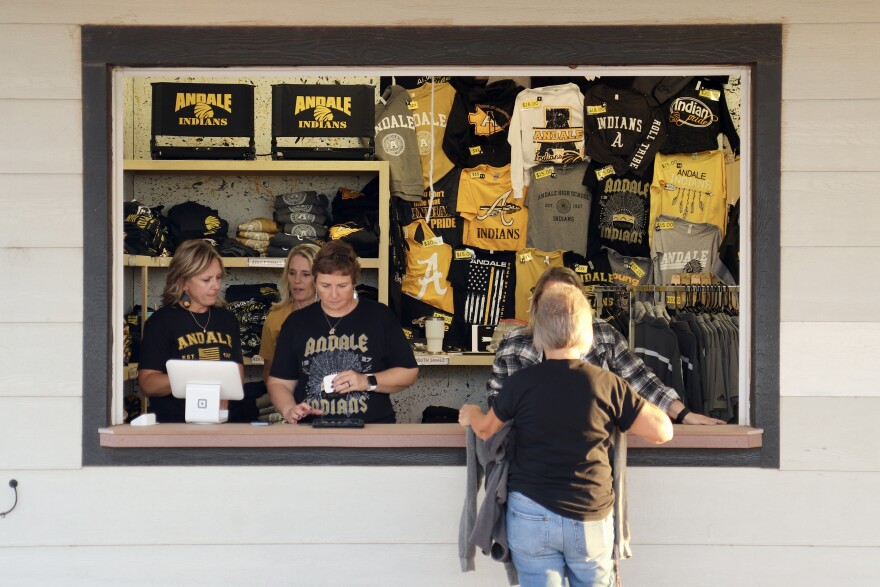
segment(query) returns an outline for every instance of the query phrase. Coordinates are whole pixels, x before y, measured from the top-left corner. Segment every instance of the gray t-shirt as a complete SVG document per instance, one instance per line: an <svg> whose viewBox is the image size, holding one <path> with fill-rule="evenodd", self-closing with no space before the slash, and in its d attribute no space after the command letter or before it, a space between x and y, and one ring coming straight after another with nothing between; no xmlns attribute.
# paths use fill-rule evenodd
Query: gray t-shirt
<svg viewBox="0 0 880 587"><path fill-rule="evenodd" d="M525 202L529 210L527 234L527 246L546 251L562 250L575 252L586 257L589 219L591 206L590 194L582 181L588 163L582 163L570 165L539 165L530 170L531 177Z"/></svg>
<svg viewBox="0 0 880 587"><path fill-rule="evenodd" d="M712 224L687 222L679 218L659 216L653 228L654 234L652 249L652 258L654 263L655 285L671 284L674 273L708 273L712 271L718 258L718 252L720 245L720 232L718 227Z"/></svg>
<svg viewBox="0 0 880 587"><path fill-rule="evenodd" d="M389 162L390 172L390 194L410 201L418 201L422 199L424 189L413 111L408 108L409 94L403 87L397 85L388 87L376 107L375 118L375 150L377 159Z"/></svg>
<svg viewBox="0 0 880 587"><path fill-rule="evenodd" d="M632 286L637 285L649 285L653 283L654 278L651 259L644 257L631 257L622 255L611 249L606 248L609 264L612 270L612 279L616 285Z"/></svg>

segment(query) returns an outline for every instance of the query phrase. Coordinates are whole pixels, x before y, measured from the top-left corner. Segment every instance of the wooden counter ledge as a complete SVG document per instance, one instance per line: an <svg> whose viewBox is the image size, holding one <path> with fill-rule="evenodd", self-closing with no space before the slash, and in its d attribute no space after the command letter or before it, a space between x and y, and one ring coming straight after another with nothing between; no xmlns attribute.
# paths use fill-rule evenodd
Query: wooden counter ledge
<svg viewBox="0 0 880 587"><path fill-rule="evenodd" d="M457 424L368 424L362 429L314 429L308 425L277 424L266 426L227 423L217 425L181 424L160 424L142 427L120 425L99 429L100 446L118 448L158 448L191 447L233 448L272 447L343 447L366 448L465 448L464 430ZM696 426L674 425L674 439L665 445L656 446L629 435L629 448L673 449L677 448L736 449L756 448L762 445L762 430L744 426L729 425L719 426Z"/></svg>

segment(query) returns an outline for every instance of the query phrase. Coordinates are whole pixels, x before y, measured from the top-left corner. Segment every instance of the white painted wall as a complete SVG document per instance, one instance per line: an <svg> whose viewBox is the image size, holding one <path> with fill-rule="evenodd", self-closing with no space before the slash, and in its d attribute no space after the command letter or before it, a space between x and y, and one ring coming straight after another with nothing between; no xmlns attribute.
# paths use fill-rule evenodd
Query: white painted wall
<svg viewBox="0 0 880 587"><path fill-rule="evenodd" d="M11 505L10 477L20 481L19 507L0 523L0 585L504 585L499 567L479 558L477 573L460 574L456 557L457 519L464 481L462 468L81 468L82 249L90 240L82 231L80 54L79 24L157 24L376 25L785 23L783 80L781 470L632 468L630 495L636 556L622 565L625 584L658 586L825 585L875 585L880 574L880 450L871 422L880 408L880 386L873 371L880 332L877 266L880 238L875 219L880 208L875 192L880 173L880 89L876 54L880 38L880 4L873 0L714 3L694 0L661 3L634 0L625 11L617 4L560 0L549 11L544 3L508 0L493 7L457 0L431 5L400 0L376 0L367 11L360 0L325 2L192 2L109 0L0 0L0 292L0 512Z"/></svg>

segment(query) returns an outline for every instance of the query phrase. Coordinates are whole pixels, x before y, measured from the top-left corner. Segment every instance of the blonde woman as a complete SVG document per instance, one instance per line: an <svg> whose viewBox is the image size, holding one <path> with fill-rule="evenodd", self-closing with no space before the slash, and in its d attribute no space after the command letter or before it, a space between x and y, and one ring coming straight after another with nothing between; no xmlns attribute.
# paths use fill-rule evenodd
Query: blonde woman
<svg viewBox="0 0 880 587"><path fill-rule="evenodd" d="M279 281L280 300L273 305L265 320L262 333L259 354L265 361L263 371L263 380L267 382L274 355L278 336L282 325L290 314L307 306L317 301L315 285L312 270L312 266L319 247L313 244L301 244L292 248L287 258L285 269Z"/></svg>
<svg viewBox="0 0 880 587"><path fill-rule="evenodd" d="M214 248L204 240L185 241L177 250L170 265L162 297L162 307L152 314L145 323L138 368L138 381L141 392L150 399L150 409L161 423L184 422L185 400L173 398L165 364L168 359L233 361L238 363L243 378L243 364L238 323L234 315L223 307L219 294L225 273L221 258Z"/></svg>

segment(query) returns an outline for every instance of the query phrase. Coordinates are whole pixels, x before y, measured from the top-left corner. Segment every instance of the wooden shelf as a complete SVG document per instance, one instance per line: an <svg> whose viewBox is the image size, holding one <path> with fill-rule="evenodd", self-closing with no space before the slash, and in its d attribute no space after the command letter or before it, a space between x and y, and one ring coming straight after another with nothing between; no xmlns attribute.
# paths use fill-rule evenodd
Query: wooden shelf
<svg viewBox="0 0 880 587"><path fill-rule="evenodd" d="M491 366L494 361L494 354L488 353L461 354L449 353L431 354L415 352L415 356L419 366Z"/></svg>
<svg viewBox="0 0 880 587"><path fill-rule="evenodd" d="M328 161L324 160L288 161L260 160L248 161L236 160L124 160L123 170L127 172L165 174L190 174L204 173L219 174L254 174L267 175L272 174L295 175L357 175L365 173L378 173L390 169L387 161L341 160Z"/></svg>
<svg viewBox="0 0 880 587"><path fill-rule="evenodd" d="M465 448L465 430L457 424L368 424L362 429L347 429L339 430L315 429L307 425L276 424L268 426L253 426L249 424L158 424L153 426L137 427L121 425L99 429L101 446L118 448L237 447L290 447L415 448L438 447ZM762 446L762 429L731 425L711 426L676 425L674 439L660 446L647 443L632 435L628 435L628 448L648 448L662 450L687 449L732 449L755 448Z"/></svg>
<svg viewBox="0 0 880 587"><path fill-rule="evenodd" d="M224 268L246 268L259 269L272 268L283 269L286 262L286 258L274 257L252 257L248 258L238 257L222 257ZM170 265L172 257L158 257L138 255L123 255L123 265L131 267L164 268ZM369 269L378 269L380 262L379 258L363 258L359 259L362 268Z"/></svg>

